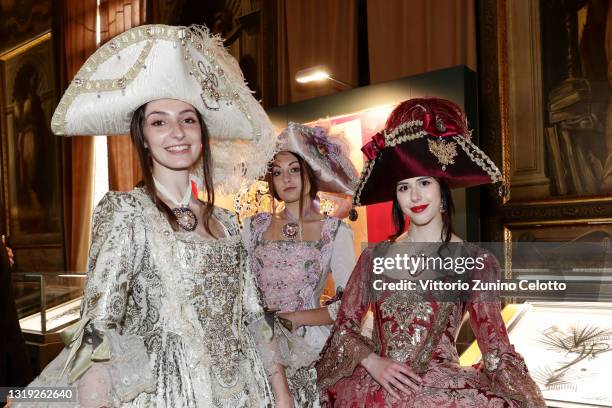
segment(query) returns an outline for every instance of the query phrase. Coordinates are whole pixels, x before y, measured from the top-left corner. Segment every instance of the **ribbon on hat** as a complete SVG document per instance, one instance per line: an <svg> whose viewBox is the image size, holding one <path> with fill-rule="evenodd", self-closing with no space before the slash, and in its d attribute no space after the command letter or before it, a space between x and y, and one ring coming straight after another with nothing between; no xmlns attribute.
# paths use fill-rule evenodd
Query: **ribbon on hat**
<svg viewBox="0 0 612 408"><path fill-rule="evenodd" d="M361 149L362 151L369 160L374 160L377 156L379 152L385 148L385 138L383 133L379 132L373 136L371 141L364 145Z"/></svg>
<svg viewBox="0 0 612 408"><path fill-rule="evenodd" d="M307 143L315 145L320 153L325 156L328 156L329 154L336 155L340 155L340 146L330 141L327 137L327 132L322 127L316 126L313 133L311 134L312 138L307 138Z"/></svg>
<svg viewBox="0 0 612 408"><path fill-rule="evenodd" d="M460 134L460 130L452 123L448 123L444 122L441 118L437 118L430 113L425 113L423 119L423 129L431 135L440 137L444 137L455 136Z"/></svg>

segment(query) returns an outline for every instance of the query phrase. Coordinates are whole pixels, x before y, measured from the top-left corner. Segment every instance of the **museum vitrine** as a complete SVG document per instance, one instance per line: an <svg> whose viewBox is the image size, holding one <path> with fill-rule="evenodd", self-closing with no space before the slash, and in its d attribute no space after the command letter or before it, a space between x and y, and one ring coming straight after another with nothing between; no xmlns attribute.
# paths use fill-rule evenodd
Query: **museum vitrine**
<svg viewBox="0 0 612 408"><path fill-rule="evenodd" d="M12 277L16 306L20 325L35 370L39 369L44 366L57 355L63 346L59 333L65 328L79 319L82 296L86 275L51 272L34 272L30 273L13 273Z"/></svg>

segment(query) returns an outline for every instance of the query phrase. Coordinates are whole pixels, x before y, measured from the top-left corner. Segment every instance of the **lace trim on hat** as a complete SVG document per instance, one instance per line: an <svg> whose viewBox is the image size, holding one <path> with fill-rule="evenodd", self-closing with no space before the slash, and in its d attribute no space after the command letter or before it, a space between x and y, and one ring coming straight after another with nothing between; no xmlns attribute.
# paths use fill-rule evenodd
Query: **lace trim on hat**
<svg viewBox="0 0 612 408"><path fill-rule="evenodd" d="M454 139L457 143L474 163L475 163L490 176L492 183L502 181L502 175L500 171L493 161L473 143L461 136L456 136Z"/></svg>
<svg viewBox="0 0 612 408"><path fill-rule="evenodd" d="M358 187L357 187L353 202L355 206L361 206L360 199L360 195L372 172L376 159L367 162L362 171Z"/></svg>
<svg viewBox="0 0 612 408"><path fill-rule="evenodd" d="M257 109L251 110L249 103L251 92L247 86L237 63L224 47L220 36L211 36L204 26L177 27L158 25L147 25L134 28L119 35L105 44L89 57L70 84L56 109L51 122L51 126L55 134L68 134L66 117L79 95L109 92L124 91L146 69L153 69L146 65L157 41L168 41L175 47L182 47L184 62L190 74L200 86L202 101L205 109L212 111L223 109L223 102L229 106L233 105L242 112L252 129L248 143L234 140L217 139L211 135L211 147L214 159L213 180L215 190L222 194L233 193L243 185L257 178L267 170L267 163L276 151L274 141L273 129L263 125L268 122L265 114ZM136 60L120 78L93 80L101 65L113 58L121 58L122 51L136 44L143 46ZM129 124L133 112L126 112L125 122ZM199 167L197 177L204 178ZM232 161L222 160L227 157L233 157Z"/></svg>
<svg viewBox="0 0 612 408"><path fill-rule="evenodd" d="M348 152L346 147L341 143L349 143L338 134L333 135L328 130L320 126L311 127L292 122L289 126L296 129L301 133L307 133L313 139L310 143L315 145L319 150L321 147L317 142L316 138L318 133L317 128L323 129L325 135L323 140L330 145L338 147L336 151L319 151L317 156L313 156L313 159L318 161L319 165L326 167L330 172L334 173L338 171L334 166L338 166L343 174L348 178L349 187L354 190L357 184L356 171L348 158Z"/></svg>
<svg viewBox="0 0 612 408"><path fill-rule="evenodd" d="M385 147L395 146L404 142L421 138L429 134L424 130L422 130L423 121L419 120L412 120L414 121L409 121L402 124L396 128L391 132L383 131L384 136L385 140Z"/></svg>
<svg viewBox="0 0 612 408"><path fill-rule="evenodd" d="M301 157L307 161L312 160L316 162L319 166L324 167L333 174L342 176L346 178L346 182L341 182L350 190L350 194L355 191L359 181L357 175L357 171L349 158L350 145L344 134L336 132L332 133L329 126L320 125L308 126L299 123L291 122L288 125L287 130L292 130L301 136L300 143L304 145L315 146L314 154L307 157ZM277 148L279 151L286 150L290 151L288 138L290 137L286 132L282 132L277 139ZM343 191L327 191L334 193L341 193L346 194L349 192ZM303 153L296 151L291 152L302 156Z"/></svg>
<svg viewBox="0 0 612 408"><path fill-rule="evenodd" d="M421 128L424 123L420 120L416 120L406 122L399 126L391 132L383 131L385 142L385 147L392 147L405 142L422 138L426 136L427 132L423 130L416 130ZM360 199L360 195L372 172L376 159L367 162L362 171L353 202L355 206L361 206Z"/></svg>

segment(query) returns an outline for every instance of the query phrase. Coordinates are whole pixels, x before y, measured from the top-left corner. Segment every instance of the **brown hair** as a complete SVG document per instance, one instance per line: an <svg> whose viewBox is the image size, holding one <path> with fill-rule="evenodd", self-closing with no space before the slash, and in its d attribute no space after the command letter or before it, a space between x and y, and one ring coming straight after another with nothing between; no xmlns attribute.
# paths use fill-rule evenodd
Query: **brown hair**
<svg viewBox="0 0 612 408"><path fill-rule="evenodd" d="M316 198L318 191L318 184L313 170L300 156L288 151L286 152L289 153L297 159L300 167L301 185L299 207L299 219L301 220L303 208L304 208L304 198L302 193L303 189L306 184L306 180L310 183L309 197L311 201ZM276 209L275 200L282 201L275 189L273 179L273 160L272 162L266 178L267 183L268 181L269 191L272 197L272 212Z"/></svg>
<svg viewBox="0 0 612 408"><path fill-rule="evenodd" d="M139 107L133 114L130 127L130 136L138 154L143 177L142 183L146 191L157 207L164 215L175 231L178 230L179 226L175 216L171 209L158 197L154 182L152 173L153 161L149 151L145 146L144 127L146 104ZM210 220L214 207L214 190L212 180L212 157L210 148L209 135L206 125L199 112L195 110L196 116L200 125L202 138L202 167L206 197L203 211L201 215L205 229L212 236L214 236L210 228Z"/></svg>

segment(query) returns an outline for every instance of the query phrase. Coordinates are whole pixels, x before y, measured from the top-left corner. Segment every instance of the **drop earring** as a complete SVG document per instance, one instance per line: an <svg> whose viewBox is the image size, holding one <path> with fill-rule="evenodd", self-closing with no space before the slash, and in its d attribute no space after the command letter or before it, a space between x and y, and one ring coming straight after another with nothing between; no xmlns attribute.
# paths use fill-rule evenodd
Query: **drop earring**
<svg viewBox="0 0 612 408"><path fill-rule="evenodd" d="M446 210L444 203L441 203L439 209L440 213L444 213Z"/></svg>

